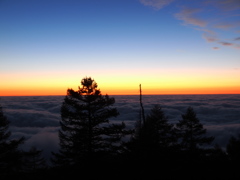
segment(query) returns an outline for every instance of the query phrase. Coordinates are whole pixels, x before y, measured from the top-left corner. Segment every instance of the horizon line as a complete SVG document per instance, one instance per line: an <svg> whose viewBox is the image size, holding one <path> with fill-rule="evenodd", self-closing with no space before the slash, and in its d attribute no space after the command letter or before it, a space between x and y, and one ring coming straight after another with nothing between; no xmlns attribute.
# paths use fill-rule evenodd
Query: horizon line
<svg viewBox="0 0 240 180"><path fill-rule="evenodd" d="M182 93L182 94L180 93L178 94L142 94L142 96L146 95L150 96L148 95L240 95L240 93ZM38 96L68 96L66 95L2 95L4 96L0 95L0 97L23 97ZM141 94L111 94L105 93L107 94L102 94L100 95L116 96L134 96L134 95L138 96Z"/></svg>

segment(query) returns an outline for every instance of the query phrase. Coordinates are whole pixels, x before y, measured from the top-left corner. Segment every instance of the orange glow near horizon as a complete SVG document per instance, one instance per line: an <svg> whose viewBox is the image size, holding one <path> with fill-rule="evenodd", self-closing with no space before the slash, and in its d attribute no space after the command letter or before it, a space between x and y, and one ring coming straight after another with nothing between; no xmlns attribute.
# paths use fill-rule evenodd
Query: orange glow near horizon
<svg viewBox="0 0 240 180"><path fill-rule="evenodd" d="M172 70L153 70L148 74L141 74L145 71L140 70L133 72L131 76L126 72L120 72L104 74L103 72L98 72L92 76L87 76L93 78L97 83L99 88L103 94L114 95L139 95L139 84L142 84L142 95L151 95L182 94L240 94L240 79L235 77L240 77L240 71L200 70L193 69L189 70ZM66 95L67 89L70 88L77 90L80 83L81 79L85 77L76 72L68 73L70 72L55 72L56 73L33 74L28 73L22 74L3 74L0 90L0 96L37 96L60 95Z"/></svg>
<svg viewBox="0 0 240 180"><path fill-rule="evenodd" d="M132 0L130 4L123 1L84 1L73 0L73 2L63 1L17 1L13 2L22 2L16 4L6 0L0 0L0 19L1 24L0 35L1 40L0 59L0 96L65 96L69 87L77 91L83 78L90 77L95 80L102 94L115 95L139 95L139 84L142 84L142 95L193 94L240 94L240 24L239 19L240 11L239 0L232 0L228 5L226 0L217 0L210 3L202 3L202 1L181 1L177 3L172 0ZM124 7L124 11L120 10L119 7ZM95 3L94 10L91 9ZM198 11L194 7L198 6ZM227 6L223 6L224 2Z"/></svg>
<svg viewBox="0 0 240 180"><path fill-rule="evenodd" d="M201 88L172 88L152 89L146 88L142 86L142 95L169 95L200 94L240 94L240 86L238 87L215 87L209 88L211 87ZM68 88L63 89L65 88L54 89L48 88L50 89L38 89L40 90L32 89L13 90L8 89L0 91L0 96L49 96L66 95L67 90ZM139 87L138 85L135 89L131 88L127 89L107 88L100 88L102 95L108 94L109 95L139 95ZM73 88L71 89L77 90L77 88Z"/></svg>

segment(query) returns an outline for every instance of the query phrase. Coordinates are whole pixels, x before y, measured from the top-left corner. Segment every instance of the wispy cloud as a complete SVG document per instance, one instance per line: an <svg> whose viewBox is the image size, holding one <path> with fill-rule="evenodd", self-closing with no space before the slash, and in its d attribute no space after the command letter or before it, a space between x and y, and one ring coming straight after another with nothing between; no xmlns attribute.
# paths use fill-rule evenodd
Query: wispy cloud
<svg viewBox="0 0 240 180"><path fill-rule="evenodd" d="M158 10L169 4L173 1L175 0L140 0L141 3L146 6L150 6Z"/></svg>
<svg viewBox="0 0 240 180"><path fill-rule="evenodd" d="M218 23L215 25L213 26L216 28L223 29L227 29L225 30L233 28L240 26L240 22L236 21L230 23L228 22L222 22Z"/></svg>
<svg viewBox="0 0 240 180"><path fill-rule="evenodd" d="M177 18L184 21L184 24L188 24L201 27L205 27L207 25L207 21L204 20L197 17L196 18L196 14L200 12L202 10L198 8L198 9L189 8L185 8L180 11L180 12L176 14L176 18Z"/></svg>
<svg viewBox="0 0 240 180"><path fill-rule="evenodd" d="M240 50L240 45L239 44L235 44L234 48Z"/></svg>
<svg viewBox="0 0 240 180"><path fill-rule="evenodd" d="M208 33L203 33L203 38L208 42L215 42L219 40L213 35Z"/></svg>
<svg viewBox="0 0 240 180"><path fill-rule="evenodd" d="M233 46L234 44L233 43L225 42L218 42L222 45L227 46Z"/></svg>
<svg viewBox="0 0 240 180"><path fill-rule="evenodd" d="M231 47L235 49L239 49L238 50L240 49L240 45L235 43L225 42L217 42L223 46L227 46Z"/></svg>
<svg viewBox="0 0 240 180"><path fill-rule="evenodd" d="M235 41L239 40L239 38L232 38L230 41L229 38L225 38L225 32L233 33L237 31L235 30L240 28L240 22L238 18L239 14L240 6L240 0L206 0L201 2L203 3L197 9L190 3L186 6L180 10L180 12L175 14L175 17L180 20L182 20L184 25L190 25L194 28L203 32L202 37L208 42L222 44L220 45L231 47L238 49L239 45ZM205 15L208 13L212 13L212 16L208 17ZM218 30L225 30L223 31Z"/></svg>
<svg viewBox="0 0 240 180"><path fill-rule="evenodd" d="M238 37L233 40L238 41L240 40L240 37Z"/></svg>
<svg viewBox="0 0 240 180"><path fill-rule="evenodd" d="M230 24L231 23L220 23L213 26L216 28L223 29L229 29L234 27L238 25L234 23Z"/></svg>
<svg viewBox="0 0 240 180"><path fill-rule="evenodd" d="M240 50L240 44L228 42L217 42L223 46L226 46L231 47L235 49Z"/></svg>
<svg viewBox="0 0 240 180"><path fill-rule="evenodd" d="M213 2L220 6L223 10L228 11L230 11L240 9L240 1L238 0L212 0Z"/></svg>
<svg viewBox="0 0 240 180"><path fill-rule="evenodd" d="M236 43L240 38L234 38L234 37L230 40L224 37L225 35L221 30L228 31L234 33L239 32L240 24L239 18L240 16L239 9L240 11L240 0L205 0L201 1L192 1L187 3L181 2L177 2L179 3L180 11L175 13L174 15L177 19L182 21L184 26L186 25L203 32L202 36L207 42L220 44L224 46L232 47L238 50L240 45ZM143 5L152 7L157 10L161 9L173 2L175 0L139 0ZM220 48L213 47L213 49L218 49ZM207 13L210 16L206 16Z"/></svg>

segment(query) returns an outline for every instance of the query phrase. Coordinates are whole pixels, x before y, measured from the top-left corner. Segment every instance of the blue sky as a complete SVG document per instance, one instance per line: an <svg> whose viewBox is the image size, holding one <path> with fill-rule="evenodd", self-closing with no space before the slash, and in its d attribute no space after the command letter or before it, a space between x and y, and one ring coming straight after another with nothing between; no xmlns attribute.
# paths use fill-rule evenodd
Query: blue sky
<svg viewBox="0 0 240 180"><path fill-rule="evenodd" d="M235 88L234 92L240 92L240 13L240 0L234 0L136 0L0 0L0 74L3 86L0 90L1 95L14 94L11 90L16 86L20 89L19 94L26 92L26 88L32 87L31 91L39 95L38 88L49 89L50 96L56 88L61 89L57 94L64 94L67 87L78 86L81 79L86 76L92 76L104 90L116 87L124 92L128 91L127 87L123 88L125 83L133 89L141 82L148 89L153 88L154 84L161 84L162 88L177 93L179 88L182 90L187 87L196 88L198 85L191 86L195 81L186 77L196 77L196 81L199 81L203 89L217 79L218 84L210 88L219 88L221 85L230 89ZM185 79L184 87L179 86L177 78ZM206 73L212 81L207 81ZM171 87L165 83L172 83ZM160 89L157 85L156 92ZM108 85L114 83L114 87Z"/></svg>

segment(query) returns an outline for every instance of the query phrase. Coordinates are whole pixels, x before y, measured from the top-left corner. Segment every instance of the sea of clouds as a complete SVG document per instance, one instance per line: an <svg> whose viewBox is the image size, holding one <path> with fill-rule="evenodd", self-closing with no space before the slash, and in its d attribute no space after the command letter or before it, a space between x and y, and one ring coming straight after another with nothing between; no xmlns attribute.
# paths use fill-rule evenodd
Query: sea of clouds
<svg viewBox="0 0 240 180"><path fill-rule="evenodd" d="M142 95L142 101L146 116L154 105L157 104L161 105L162 109L169 120L169 122L174 124L181 120L181 115L184 114L189 106L193 107L196 114L205 129L207 129L207 135L216 137L212 145L217 144L224 149L225 149L230 137L240 135L240 95ZM11 138L16 138L24 136L26 138L25 143L20 147L25 150L29 150L33 146L43 151L43 156L48 160L51 156L51 152L57 152L59 140L58 136L59 122L61 118L60 109L65 96L11 96L2 97L0 99L0 104L3 108L4 115L9 119L10 125L9 129L12 134ZM113 107L116 107L120 113L118 117L112 118L111 117L110 122L125 122L128 128L134 128L136 121L139 120L140 104L140 99L138 95L124 95L120 96L109 96L115 98L115 103Z"/></svg>

